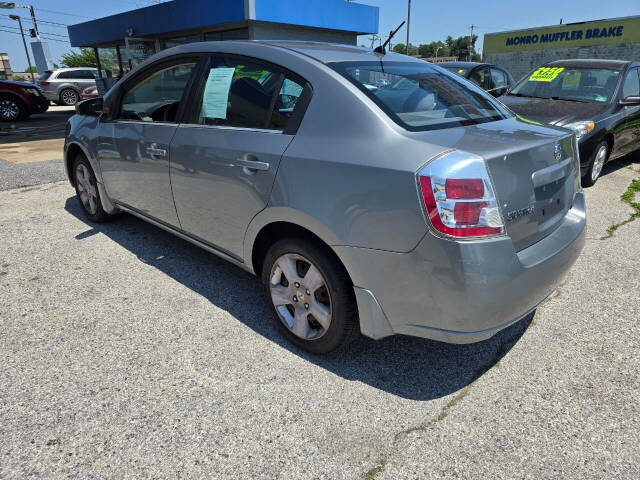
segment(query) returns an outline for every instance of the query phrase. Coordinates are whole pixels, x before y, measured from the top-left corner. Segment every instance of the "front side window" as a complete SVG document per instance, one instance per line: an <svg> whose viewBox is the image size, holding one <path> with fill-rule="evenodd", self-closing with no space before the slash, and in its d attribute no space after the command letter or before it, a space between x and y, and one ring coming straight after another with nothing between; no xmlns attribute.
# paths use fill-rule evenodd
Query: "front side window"
<svg viewBox="0 0 640 480"><path fill-rule="evenodd" d="M607 103L612 99L620 77L620 71L609 69L561 67L563 65L553 65L555 66L540 67L520 81L512 90L510 95L529 97L548 98L593 103Z"/></svg>
<svg viewBox="0 0 640 480"><path fill-rule="evenodd" d="M489 95L452 75L427 63L409 62L342 62L328 64L363 91L397 123L407 130L419 131L470 125L500 120L511 117L510 113Z"/></svg>
<svg viewBox="0 0 640 480"><path fill-rule="evenodd" d="M213 58L201 82L200 91L196 104L198 113L195 121L197 124L262 129L283 129L292 114L304 88L297 82L277 69L258 63L230 58Z"/></svg>
<svg viewBox="0 0 640 480"><path fill-rule="evenodd" d="M496 68L492 68L491 71L492 88L499 88L506 87L508 84L507 78L504 72Z"/></svg>
<svg viewBox="0 0 640 480"><path fill-rule="evenodd" d="M623 99L630 96L640 96L640 78L638 75L639 69L631 69L627 74L623 83L621 95Z"/></svg>
<svg viewBox="0 0 640 480"><path fill-rule="evenodd" d="M157 71L138 83L125 93L122 100L120 115L121 119L151 122L175 122L178 108L191 75L196 65L194 62L170 66Z"/></svg>

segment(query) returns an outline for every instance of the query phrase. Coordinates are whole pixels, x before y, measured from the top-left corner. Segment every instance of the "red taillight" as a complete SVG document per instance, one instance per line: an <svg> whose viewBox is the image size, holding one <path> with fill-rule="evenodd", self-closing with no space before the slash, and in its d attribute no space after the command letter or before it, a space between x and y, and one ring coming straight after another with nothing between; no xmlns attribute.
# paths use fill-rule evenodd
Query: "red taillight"
<svg viewBox="0 0 640 480"><path fill-rule="evenodd" d="M419 176L423 198L429 219L434 227L439 231L447 235L455 237L477 237L498 234L503 230L499 227L473 226L478 224L480 215L483 208L487 206L487 202L464 202L456 203L453 208L453 216L457 225L461 225L461 227L451 227L444 224L441 218L436 202L430 177L424 176Z"/></svg>
<svg viewBox="0 0 640 480"><path fill-rule="evenodd" d="M487 206L487 202L465 202L463 203L459 202L454 205L454 219L457 225L478 225L479 220L482 209Z"/></svg>
<svg viewBox="0 0 640 480"><path fill-rule="evenodd" d="M434 228L445 235L457 238L482 237L504 233L504 226L491 180L483 158L465 152L453 151L437 158L426 165L418 174L418 179L422 196L428 219Z"/></svg>
<svg viewBox="0 0 640 480"><path fill-rule="evenodd" d="M484 188L482 179L454 179L448 178L445 182L445 187L446 197L450 199L482 199L484 196Z"/></svg>
<svg viewBox="0 0 640 480"><path fill-rule="evenodd" d="M37 85L44 86L49 86L50 84L50 82L42 81L37 83L39 84Z"/></svg>

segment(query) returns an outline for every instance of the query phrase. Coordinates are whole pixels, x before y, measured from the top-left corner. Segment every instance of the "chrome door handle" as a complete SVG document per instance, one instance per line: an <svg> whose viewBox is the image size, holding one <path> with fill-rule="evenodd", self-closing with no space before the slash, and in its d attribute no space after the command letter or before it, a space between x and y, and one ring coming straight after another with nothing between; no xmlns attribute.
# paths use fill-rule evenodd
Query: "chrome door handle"
<svg viewBox="0 0 640 480"><path fill-rule="evenodd" d="M154 147L149 147L145 150L150 156L161 157L166 157L167 153L166 149L162 149Z"/></svg>
<svg viewBox="0 0 640 480"><path fill-rule="evenodd" d="M269 169L269 163L256 160L249 160L244 158L240 158L234 162L234 166L241 167L250 170L257 171L255 170L266 171Z"/></svg>

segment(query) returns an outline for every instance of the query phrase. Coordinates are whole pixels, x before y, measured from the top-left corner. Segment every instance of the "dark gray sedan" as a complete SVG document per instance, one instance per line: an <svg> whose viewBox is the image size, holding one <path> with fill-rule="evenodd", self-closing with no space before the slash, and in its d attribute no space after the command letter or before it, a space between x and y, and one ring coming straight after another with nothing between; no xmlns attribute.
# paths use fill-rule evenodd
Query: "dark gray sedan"
<svg viewBox="0 0 640 480"><path fill-rule="evenodd" d="M355 47L313 43L236 41L190 44L161 52L130 72L104 98L82 102L71 119L64 152L67 173L88 218L97 222L114 218L120 210L136 215L261 277L276 324L293 343L314 353L329 352L361 334L377 339L399 333L459 343L483 340L524 317L549 295L579 255L584 243L585 211L575 136L565 130L522 122L486 93L455 75L424 62L396 54L383 55Z"/></svg>

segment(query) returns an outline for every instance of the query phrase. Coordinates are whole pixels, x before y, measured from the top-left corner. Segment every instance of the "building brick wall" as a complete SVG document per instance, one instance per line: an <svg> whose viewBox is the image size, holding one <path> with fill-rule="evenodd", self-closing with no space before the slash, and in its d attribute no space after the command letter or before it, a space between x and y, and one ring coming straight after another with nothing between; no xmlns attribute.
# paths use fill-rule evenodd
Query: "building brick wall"
<svg viewBox="0 0 640 480"><path fill-rule="evenodd" d="M640 43L626 43L628 44L605 45L590 46L574 48L554 49L503 53L485 54L483 61L501 66L509 71L513 76L517 80L542 64L555 60L579 58L591 58L625 60L640 61Z"/></svg>

